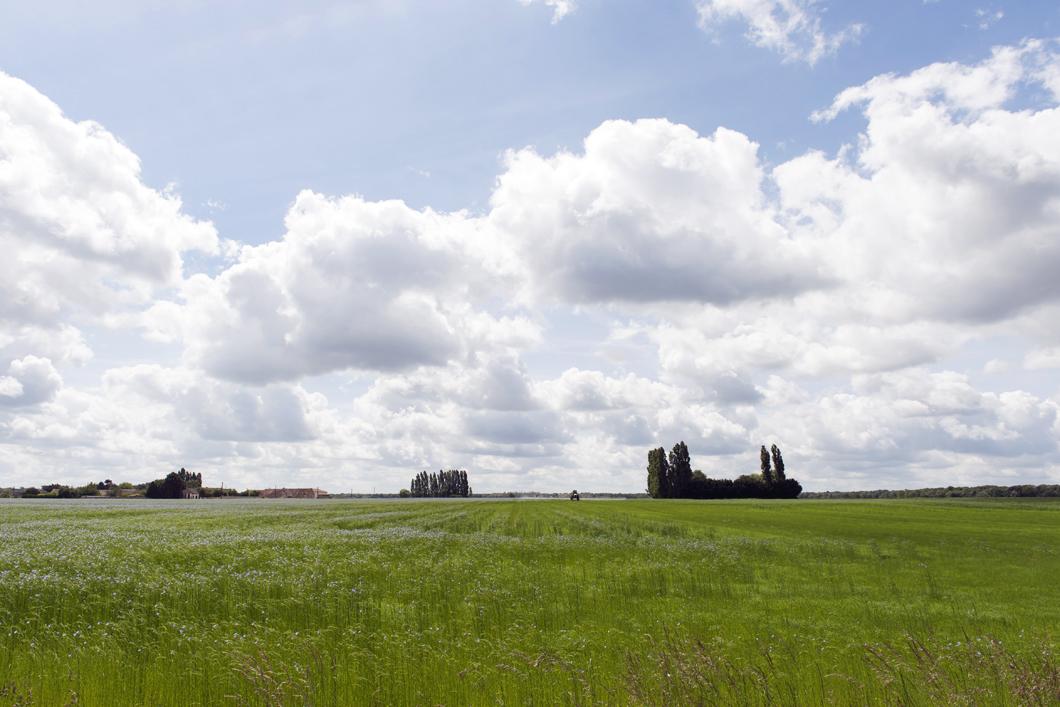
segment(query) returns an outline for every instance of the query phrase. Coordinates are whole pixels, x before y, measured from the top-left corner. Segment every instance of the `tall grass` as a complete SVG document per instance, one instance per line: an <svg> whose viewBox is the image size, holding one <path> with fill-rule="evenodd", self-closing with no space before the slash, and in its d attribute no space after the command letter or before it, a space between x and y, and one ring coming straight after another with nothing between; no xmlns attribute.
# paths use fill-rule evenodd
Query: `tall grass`
<svg viewBox="0 0 1060 707"><path fill-rule="evenodd" d="M929 501L580 501L414 501L410 502L274 501L25 501L0 504L0 704L661 704L937 704L1060 704L1056 633L1060 623L1060 501L1022 499Z"/></svg>

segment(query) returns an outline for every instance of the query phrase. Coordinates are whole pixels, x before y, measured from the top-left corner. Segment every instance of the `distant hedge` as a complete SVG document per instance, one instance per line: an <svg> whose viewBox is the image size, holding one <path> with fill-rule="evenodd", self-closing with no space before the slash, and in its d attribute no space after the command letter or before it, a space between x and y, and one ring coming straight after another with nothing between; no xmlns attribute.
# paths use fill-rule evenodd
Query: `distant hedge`
<svg viewBox="0 0 1060 707"><path fill-rule="evenodd" d="M1010 486L986 485L970 487L957 487L953 486L915 489L889 490L803 492L800 497L809 499L848 498L950 498L979 497L1060 497L1060 485L1032 485L1027 484Z"/></svg>

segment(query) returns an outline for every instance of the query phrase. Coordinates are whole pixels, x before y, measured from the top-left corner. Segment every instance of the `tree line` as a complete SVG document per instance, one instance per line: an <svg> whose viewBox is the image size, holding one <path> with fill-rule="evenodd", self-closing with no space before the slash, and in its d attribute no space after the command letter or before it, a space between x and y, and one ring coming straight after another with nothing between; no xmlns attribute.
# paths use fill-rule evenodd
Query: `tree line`
<svg viewBox="0 0 1060 707"><path fill-rule="evenodd" d="M846 498L853 499L955 498L1022 497L1060 497L1060 485L1052 484L1024 484L1011 486L985 485L966 487L943 487L891 490L883 489L860 491L847 491L807 492L801 495L805 498L840 499Z"/></svg>
<svg viewBox="0 0 1060 707"><path fill-rule="evenodd" d="M101 490L105 489L104 483L112 483L108 480L107 482L89 483L82 486L72 486L60 484L45 484L39 487L27 487L21 491L20 498L79 498L85 496L91 496L100 495ZM5 489L6 493L0 493L0 497L8 497L13 495L13 489Z"/></svg>
<svg viewBox="0 0 1060 707"><path fill-rule="evenodd" d="M254 496L259 493L254 490L237 491L231 488L204 487L201 473L191 473L182 468L178 471L169 473L165 477L148 482L134 484L129 482L116 482L109 479L82 485L46 484L21 488L15 487L0 488L0 498L59 498L64 499L88 497L112 497L112 498L145 496L149 498L182 498L186 489L195 489L200 498L216 498L224 496Z"/></svg>
<svg viewBox="0 0 1060 707"><path fill-rule="evenodd" d="M648 451L647 492L653 498L680 498L703 499L742 498L797 498L803 489L797 480L786 477L785 465L780 449L774 444L769 452L761 446L761 473L744 475L734 479L715 479L706 477L701 470L692 470L690 456L687 445L682 441L673 446L668 456L663 446Z"/></svg>
<svg viewBox="0 0 1060 707"><path fill-rule="evenodd" d="M416 497L467 497L472 495L472 489L469 484L466 470L449 469L451 470L440 470L436 473L430 473L423 471L413 477L409 489L403 489L400 495Z"/></svg>

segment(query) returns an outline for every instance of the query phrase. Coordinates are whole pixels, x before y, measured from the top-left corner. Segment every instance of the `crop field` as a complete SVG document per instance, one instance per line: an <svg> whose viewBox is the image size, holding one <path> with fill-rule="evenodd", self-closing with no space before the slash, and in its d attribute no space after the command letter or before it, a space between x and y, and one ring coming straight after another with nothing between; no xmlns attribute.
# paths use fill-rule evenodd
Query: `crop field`
<svg viewBox="0 0 1060 707"><path fill-rule="evenodd" d="M910 501L259 501L6 501L0 509L0 704L296 704L807 704L829 702L865 704L1054 704L1060 702L1057 650L1060 627L1060 504L1052 499Z"/></svg>

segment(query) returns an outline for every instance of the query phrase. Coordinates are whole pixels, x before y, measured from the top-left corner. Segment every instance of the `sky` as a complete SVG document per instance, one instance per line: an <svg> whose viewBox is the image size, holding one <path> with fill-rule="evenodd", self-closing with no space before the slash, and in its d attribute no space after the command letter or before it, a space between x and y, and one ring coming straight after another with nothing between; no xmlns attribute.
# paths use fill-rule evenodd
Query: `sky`
<svg viewBox="0 0 1060 707"><path fill-rule="evenodd" d="M811 490L1060 482L1060 6L1053 2L722 0L311 0L307 2L56 0L0 8L0 486L153 479L182 466L227 487L316 486L334 492L397 492L420 469L465 468L477 491L643 491L648 448L687 442L694 467L718 478L756 471L759 445L780 445L790 474Z"/></svg>

